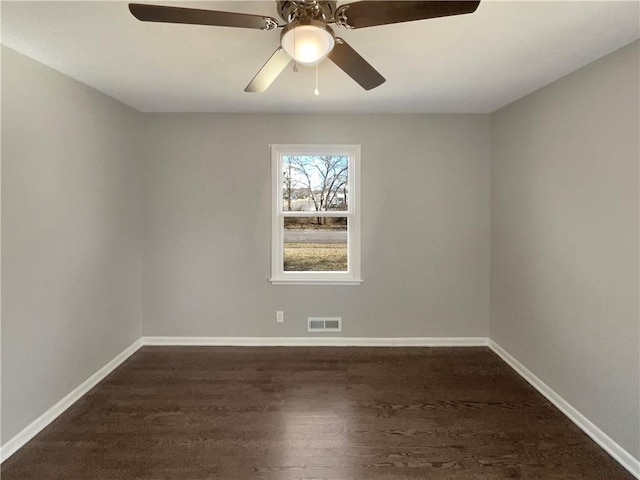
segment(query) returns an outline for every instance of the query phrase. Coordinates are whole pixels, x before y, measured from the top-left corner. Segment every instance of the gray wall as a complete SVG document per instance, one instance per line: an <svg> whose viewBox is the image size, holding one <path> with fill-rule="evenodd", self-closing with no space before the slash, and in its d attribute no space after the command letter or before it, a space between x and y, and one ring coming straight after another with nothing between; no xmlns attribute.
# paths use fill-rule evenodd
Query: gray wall
<svg viewBox="0 0 640 480"><path fill-rule="evenodd" d="M139 117L138 113L80 83L3 46L2 51L2 340L2 441L7 441L141 336L141 280L139 170L134 133Z"/></svg>
<svg viewBox="0 0 640 480"><path fill-rule="evenodd" d="M492 245L491 338L505 349L632 454L640 458L639 405L640 401L639 370L639 213L639 43L634 43L492 114Z"/></svg>
<svg viewBox="0 0 640 480"><path fill-rule="evenodd" d="M343 337L488 336L489 327L489 303L490 203L489 115L261 115L153 114L145 117L145 151L144 334L150 336L306 336L306 316L343 316ZM316 286L272 286L268 281L270 273L270 143L341 143L362 145L362 285L344 287ZM275 325L275 310L285 311L285 324Z"/></svg>

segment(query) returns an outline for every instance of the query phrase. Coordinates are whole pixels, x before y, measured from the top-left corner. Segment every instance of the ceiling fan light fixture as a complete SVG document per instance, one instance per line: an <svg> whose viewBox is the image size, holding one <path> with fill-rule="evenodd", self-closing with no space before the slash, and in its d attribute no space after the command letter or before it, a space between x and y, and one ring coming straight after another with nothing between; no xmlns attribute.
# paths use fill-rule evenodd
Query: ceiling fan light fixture
<svg viewBox="0 0 640 480"><path fill-rule="evenodd" d="M326 24L322 22L311 20L294 22L286 26L281 35L281 47L297 62L304 65L312 65L316 64L325 58L331 51L335 44L335 39L333 31Z"/></svg>
<svg viewBox="0 0 640 480"><path fill-rule="evenodd" d="M449 0L415 1L384 0L376 1L358 1L337 6L339 0L276 0L279 15L286 24L282 25L274 18L260 15L189 8L131 3L129 9L132 15L140 21L245 28L267 31L283 27L280 37L281 44L245 88L245 92L264 92L294 59L296 63L293 70L297 72L297 63L305 65L316 65L327 57L365 90L370 90L386 82L385 78L341 38L337 38L328 24L336 24L347 29L355 29L473 13L482 0ZM319 93L316 80L316 94Z"/></svg>

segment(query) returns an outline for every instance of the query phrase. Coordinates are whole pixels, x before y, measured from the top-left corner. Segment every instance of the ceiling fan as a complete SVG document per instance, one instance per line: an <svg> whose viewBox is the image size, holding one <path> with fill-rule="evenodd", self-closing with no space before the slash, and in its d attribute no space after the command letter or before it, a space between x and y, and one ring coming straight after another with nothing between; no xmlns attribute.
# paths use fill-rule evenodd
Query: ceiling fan
<svg viewBox="0 0 640 480"><path fill-rule="evenodd" d="M327 57L367 91L385 83L385 78L340 37L336 37L329 23L348 29L352 29L472 13L477 9L481 0L408 1L404 0L386 1L360 1L337 6L337 1L309 0L276 0L278 14L285 23L281 24L274 18L260 15L133 3L128 5L131 12L140 21L261 29L267 31L281 28L280 45L247 86L244 92L264 92L286 67L293 61L305 65L315 65Z"/></svg>

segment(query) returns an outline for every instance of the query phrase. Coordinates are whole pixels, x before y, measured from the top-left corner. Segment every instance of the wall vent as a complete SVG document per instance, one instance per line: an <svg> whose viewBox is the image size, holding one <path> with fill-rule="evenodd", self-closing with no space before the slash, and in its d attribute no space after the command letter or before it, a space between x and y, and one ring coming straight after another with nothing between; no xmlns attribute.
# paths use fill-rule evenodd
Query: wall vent
<svg viewBox="0 0 640 480"><path fill-rule="evenodd" d="M341 317L308 317L308 332L341 332Z"/></svg>

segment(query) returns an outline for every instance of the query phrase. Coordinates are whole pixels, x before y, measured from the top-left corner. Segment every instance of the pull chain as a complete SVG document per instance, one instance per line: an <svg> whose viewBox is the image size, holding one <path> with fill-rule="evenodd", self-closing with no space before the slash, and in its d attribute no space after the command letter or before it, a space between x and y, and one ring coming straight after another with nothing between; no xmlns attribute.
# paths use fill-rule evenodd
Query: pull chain
<svg viewBox="0 0 640 480"><path fill-rule="evenodd" d="M319 93L318 83L319 85L318 76L318 64L316 64L315 67L316 67L315 72L315 87L314 94L315 96L319 96L320 92Z"/></svg>

